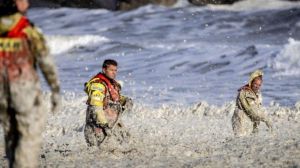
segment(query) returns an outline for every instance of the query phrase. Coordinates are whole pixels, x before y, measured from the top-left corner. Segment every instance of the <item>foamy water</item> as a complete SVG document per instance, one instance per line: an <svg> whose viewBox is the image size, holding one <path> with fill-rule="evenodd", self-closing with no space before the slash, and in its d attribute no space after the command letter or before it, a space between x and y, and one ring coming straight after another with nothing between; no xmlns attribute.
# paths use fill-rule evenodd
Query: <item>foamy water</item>
<svg viewBox="0 0 300 168"><path fill-rule="evenodd" d="M299 131L300 125L298 121L300 117L300 101L291 107L282 107L275 103L265 107L274 125L274 132L271 134L263 123L259 126L260 131L257 135L241 138L234 138L233 135L230 121L234 110L234 102L229 102L221 106L212 105L205 102L199 102L190 106L182 105L163 105L159 107L153 107L136 103L131 111L124 113L122 119L131 135L130 142L119 145L112 143L108 143L107 146L102 146L101 150L86 147L83 132L85 116L85 107L84 103L87 97L79 97L72 93L67 93L63 100L63 105L60 112L54 115L49 112L47 125L44 134L44 142L41 163L51 167L63 166L72 167L127 167L135 166L158 167L164 166L181 167L230 167L234 166L243 167L248 165L255 166L276 166L294 166L299 164ZM49 101L49 95L46 95L45 100Z"/></svg>

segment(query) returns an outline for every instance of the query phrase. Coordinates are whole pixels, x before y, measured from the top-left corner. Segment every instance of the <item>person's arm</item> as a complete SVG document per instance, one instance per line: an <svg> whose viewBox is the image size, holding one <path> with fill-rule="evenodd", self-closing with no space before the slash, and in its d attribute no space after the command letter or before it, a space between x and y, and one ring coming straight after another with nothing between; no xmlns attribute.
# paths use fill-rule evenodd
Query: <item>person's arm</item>
<svg viewBox="0 0 300 168"><path fill-rule="evenodd" d="M49 51L46 45L46 43L44 37L36 27L32 26L33 27L29 27L24 30L29 42L31 51L33 55L36 64L40 69L47 82L50 87L52 94L51 98L52 102L52 110L55 111L57 110L58 106L60 103L60 94L59 96L60 89L58 77L56 69L53 58L49 55Z"/></svg>
<svg viewBox="0 0 300 168"><path fill-rule="evenodd" d="M56 69L53 58L52 57L49 53L49 51L46 45L46 42L43 35L42 35L36 27L29 27L31 28L26 28L25 31L29 39L31 50L37 64L41 70L42 73L51 89L52 92L59 92L60 90L57 72Z"/></svg>
<svg viewBox="0 0 300 168"><path fill-rule="evenodd" d="M273 129L272 123L271 122L267 117L264 111L261 107L261 105L256 103L255 100L255 95L252 94L247 91L244 90L240 92L239 98L243 107L243 108L247 114L251 119L251 120L255 122L260 121L265 122L268 128L272 131ZM260 101L259 103L261 103Z"/></svg>
<svg viewBox="0 0 300 168"><path fill-rule="evenodd" d="M262 110L257 104L255 101L255 95L254 95L248 91L244 90L243 89L240 93L239 98L243 107L243 108L249 117L254 121L265 121L266 119L265 115L261 115L264 113L259 112Z"/></svg>
<svg viewBox="0 0 300 168"><path fill-rule="evenodd" d="M105 85L101 84L103 83L93 82L89 82L86 87L87 93L89 97L90 101L89 104L94 106L101 107L103 108L104 106L105 91L106 91Z"/></svg>
<svg viewBox="0 0 300 168"><path fill-rule="evenodd" d="M93 106L95 107L95 111L96 117L95 115L96 124L102 127L104 127L108 125L108 122L105 115L104 108L104 103L106 88L102 83L93 82L89 82L86 86L86 90L89 98L89 105Z"/></svg>
<svg viewBox="0 0 300 168"><path fill-rule="evenodd" d="M265 108L262 107L262 96L260 92L258 95L258 102L259 102L258 106L260 110L259 111L260 114L259 115L264 117L261 117L265 119L265 121L264 121L268 128L272 131L273 131L273 126L271 121L267 115Z"/></svg>

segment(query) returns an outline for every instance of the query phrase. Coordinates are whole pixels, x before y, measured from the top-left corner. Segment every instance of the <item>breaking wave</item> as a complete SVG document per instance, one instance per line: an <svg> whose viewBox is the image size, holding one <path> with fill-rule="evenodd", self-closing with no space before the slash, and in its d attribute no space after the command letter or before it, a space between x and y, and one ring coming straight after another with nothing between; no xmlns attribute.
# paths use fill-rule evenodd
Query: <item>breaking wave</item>
<svg viewBox="0 0 300 168"><path fill-rule="evenodd" d="M92 45L104 43L109 41L109 39L105 37L97 35L90 35L76 36L78 35L70 36L66 36L55 35L51 36L48 36L46 37L48 45L50 48L50 53L55 55L64 53L69 51L75 48L78 48Z"/></svg>
<svg viewBox="0 0 300 168"><path fill-rule="evenodd" d="M237 2L232 5L208 5L208 9L219 10L240 11L251 11L270 10L279 9L298 8L300 7L300 3L298 2L293 2L278 0L242 0L244 1L239 1Z"/></svg>
<svg viewBox="0 0 300 168"><path fill-rule="evenodd" d="M300 74L300 41L295 40L291 38L289 39L289 43L284 46L282 50L279 54L274 60L272 64L273 68L278 72L276 72L276 76L299 76Z"/></svg>

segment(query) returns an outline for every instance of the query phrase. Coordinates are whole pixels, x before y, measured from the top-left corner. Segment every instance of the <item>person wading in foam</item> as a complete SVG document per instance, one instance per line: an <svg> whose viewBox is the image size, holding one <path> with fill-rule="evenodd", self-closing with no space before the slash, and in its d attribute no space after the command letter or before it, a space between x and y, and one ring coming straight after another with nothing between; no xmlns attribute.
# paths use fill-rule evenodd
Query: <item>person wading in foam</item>
<svg viewBox="0 0 300 168"><path fill-rule="evenodd" d="M238 90L238 93L236 101L236 107L234 113L232 117L232 123L233 131L236 136L241 136L248 135L252 133L257 133L258 131L258 127L260 123L260 121L265 122L268 128L272 131L272 124L270 120L267 116L265 112L262 107L262 96L260 90L263 81L262 76L263 78L263 72L259 70L255 70L257 71L252 72L250 76L250 78L248 84L242 87Z"/></svg>
<svg viewBox="0 0 300 168"><path fill-rule="evenodd" d="M104 140L107 136L111 136L113 133L117 134L124 134L120 137L124 138L129 136L128 131L122 131L123 124L119 119L120 115L124 110L132 108L132 100L120 94L121 89L121 85L115 80L117 73L118 65L115 60L108 59L103 62L102 68L102 72L97 74L86 83L85 84L85 91L88 95L86 117L86 123L84 131L85 138L88 146L99 146ZM117 130L122 130L117 133ZM114 129L112 133L112 128Z"/></svg>

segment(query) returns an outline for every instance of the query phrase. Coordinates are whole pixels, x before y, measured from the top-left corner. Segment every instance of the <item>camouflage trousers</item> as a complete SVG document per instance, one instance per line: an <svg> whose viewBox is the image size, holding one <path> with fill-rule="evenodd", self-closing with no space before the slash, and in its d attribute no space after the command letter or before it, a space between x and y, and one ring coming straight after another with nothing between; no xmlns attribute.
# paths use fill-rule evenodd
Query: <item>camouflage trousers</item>
<svg viewBox="0 0 300 168"><path fill-rule="evenodd" d="M105 136L103 129L97 125L96 124L96 113L97 107L93 106L89 106L87 107L86 116L86 124L84 130L84 134L86 141L89 147L90 146L99 146L103 140L104 140Z"/></svg>
<svg viewBox="0 0 300 168"><path fill-rule="evenodd" d="M103 142L107 135L106 134L104 131L104 129L98 125L96 125L96 119L95 114L96 108L92 106L88 106L86 113L86 124L84 130L84 134L86 142L88 146L100 146ZM128 130L125 128L120 119L119 119L114 128L112 131L112 136L116 139L121 143L128 140L129 136ZM111 125L113 124L108 124Z"/></svg>
<svg viewBox="0 0 300 168"><path fill-rule="evenodd" d="M232 117L232 123L233 131L235 136L246 136L251 134L252 133L257 133L258 131L258 127L260 123L259 121L252 121L243 110L237 109L236 108Z"/></svg>
<svg viewBox="0 0 300 168"><path fill-rule="evenodd" d="M41 100L42 99L40 89L39 83L36 81L16 81L8 86L0 82L0 121L3 127L5 140L6 156L9 160L9 167L24 168L33 168L38 167L39 163L39 154L42 141L42 131L44 130L45 116L45 111L43 111Z"/></svg>

